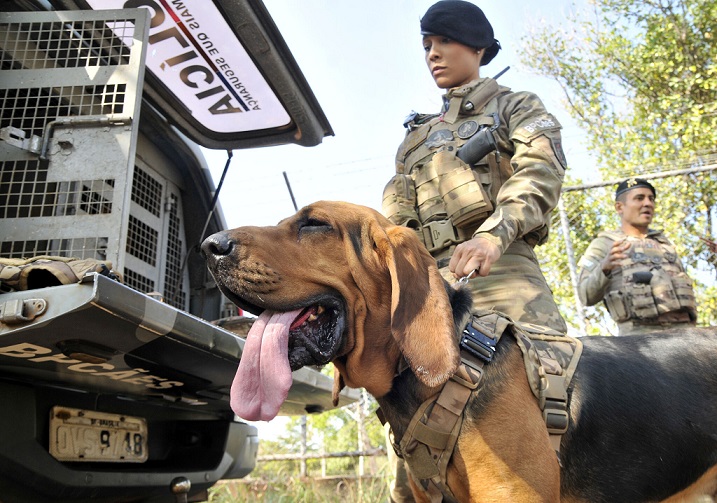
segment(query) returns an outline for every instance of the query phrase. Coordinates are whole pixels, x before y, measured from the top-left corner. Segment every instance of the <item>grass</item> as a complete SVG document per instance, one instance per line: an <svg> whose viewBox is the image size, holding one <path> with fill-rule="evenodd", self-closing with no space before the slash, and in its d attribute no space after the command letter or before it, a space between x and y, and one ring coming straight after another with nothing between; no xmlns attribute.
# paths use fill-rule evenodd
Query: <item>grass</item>
<svg viewBox="0 0 717 503"><path fill-rule="evenodd" d="M246 479L221 482L210 490L210 503L237 503L241 502L274 503L376 503L388 501L388 478L382 475L373 477L337 476L322 478L277 477L272 479L266 478Z"/></svg>

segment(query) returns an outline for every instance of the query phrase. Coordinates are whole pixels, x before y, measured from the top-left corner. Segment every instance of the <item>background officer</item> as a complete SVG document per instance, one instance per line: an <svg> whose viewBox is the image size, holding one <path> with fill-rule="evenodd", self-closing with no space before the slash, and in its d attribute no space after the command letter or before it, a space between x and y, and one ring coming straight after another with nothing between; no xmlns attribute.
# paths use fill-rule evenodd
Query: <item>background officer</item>
<svg viewBox="0 0 717 503"><path fill-rule="evenodd" d="M500 49L491 25L480 8L464 0L442 0L430 7L420 22L426 64L437 86L446 91L440 113L428 115L412 114L406 122L407 134L397 153L396 173L384 190L383 213L395 223L414 228L440 266L442 274L450 281L469 275L473 278L469 282L476 308L493 308L509 315L516 321L539 324L565 333L566 327L538 264L533 248L547 240L550 213L557 204L566 166L561 140L559 122L547 111L539 98L531 92L513 92L490 78L480 78L480 67L490 62Z"/></svg>
<svg viewBox="0 0 717 503"><path fill-rule="evenodd" d="M593 305L600 301L604 301L611 316L617 323L620 335L629 335L652 332L663 327L672 327L682 325L694 325L696 318L695 300L691 280L686 274L674 247L661 231L648 229L654 217L656 191L652 185L644 179L630 178L617 185L615 208L621 219L621 230L604 231L592 242L579 262L580 271L578 292L581 302L586 305Z"/></svg>

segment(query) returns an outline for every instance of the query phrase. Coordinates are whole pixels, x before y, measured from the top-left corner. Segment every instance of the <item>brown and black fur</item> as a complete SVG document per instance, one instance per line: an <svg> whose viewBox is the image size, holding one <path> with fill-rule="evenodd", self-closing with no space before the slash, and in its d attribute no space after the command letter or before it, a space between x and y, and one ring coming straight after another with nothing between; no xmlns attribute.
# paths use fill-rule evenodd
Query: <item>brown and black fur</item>
<svg viewBox="0 0 717 503"><path fill-rule="evenodd" d="M570 425L561 442L562 471L551 447L538 404L529 387L520 350L509 335L502 339L493 362L487 365L479 392L470 400L456 450L448 468L448 485L461 502L553 501L597 503L671 501L710 501L717 482L717 436L717 334L714 329L688 329L672 333L627 337L585 337L583 355L570 387ZM222 291L242 308L257 314L265 309L284 311L320 304L328 309L316 322L290 332L289 359L292 369L333 362L337 370L336 392L344 385L366 388L377 399L397 438L401 437L417 407L443 385L459 363L457 335L470 315L471 298L442 281L434 261L410 229L395 226L372 209L344 203L319 201L273 227L244 227L211 236L202 246L210 268ZM404 358L410 368L396 376L396 370Z"/></svg>

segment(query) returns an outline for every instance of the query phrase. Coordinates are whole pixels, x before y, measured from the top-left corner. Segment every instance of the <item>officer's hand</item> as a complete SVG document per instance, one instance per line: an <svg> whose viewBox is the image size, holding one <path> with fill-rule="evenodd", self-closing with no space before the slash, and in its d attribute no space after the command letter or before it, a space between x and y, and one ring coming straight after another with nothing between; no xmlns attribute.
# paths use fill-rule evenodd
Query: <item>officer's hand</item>
<svg viewBox="0 0 717 503"><path fill-rule="evenodd" d="M470 275L474 270L478 270L479 276L488 276L492 265L501 257L501 252L497 245L486 239L480 237L476 237L457 246L451 258L449 265L449 269L457 279Z"/></svg>
<svg viewBox="0 0 717 503"><path fill-rule="evenodd" d="M630 248L631 244L623 239L622 239L613 243L613 244L607 256L601 261L601 267L604 273L607 274L616 268L620 267L622 260L627 258L625 251Z"/></svg>

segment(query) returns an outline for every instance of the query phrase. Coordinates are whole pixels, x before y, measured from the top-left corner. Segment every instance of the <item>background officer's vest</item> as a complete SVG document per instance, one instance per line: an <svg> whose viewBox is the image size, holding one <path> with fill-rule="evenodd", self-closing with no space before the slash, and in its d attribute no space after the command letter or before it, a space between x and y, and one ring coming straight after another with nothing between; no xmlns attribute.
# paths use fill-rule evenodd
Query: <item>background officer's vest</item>
<svg viewBox="0 0 717 503"><path fill-rule="evenodd" d="M625 253L629 256L623 260L620 268L612 272L605 300L609 313L617 323L630 319L649 320L665 313L686 310L692 320L696 319L695 299L691 280L683 270L673 245L663 236L658 234L642 239L630 236L625 239L632 245ZM597 235L615 240L626 237L623 233L615 231L603 231Z"/></svg>

